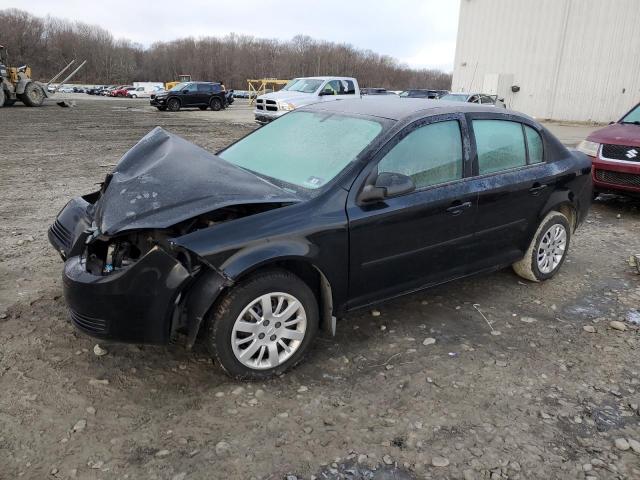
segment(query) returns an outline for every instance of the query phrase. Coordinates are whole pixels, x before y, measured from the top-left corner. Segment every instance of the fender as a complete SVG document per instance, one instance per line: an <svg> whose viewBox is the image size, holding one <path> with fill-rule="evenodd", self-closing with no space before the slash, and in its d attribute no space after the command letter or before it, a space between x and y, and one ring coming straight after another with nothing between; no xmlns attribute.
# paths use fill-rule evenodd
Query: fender
<svg viewBox="0 0 640 480"><path fill-rule="evenodd" d="M557 209L558 205L569 204L577 211L577 206L575 203L576 198L572 191L565 187L555 189L548 199L542 210L540 212L539 216L539 220L542 220L552 210ZM535 227L537 230L537 225Z"/></svg>
<svg viewBox="0 0 640 480"><path fill-rule="evenodd" d="M266 265L290 261L300 262L313 268L319 276L319 295L320 323L321 329L335 335L336 327L336 318L333 312L334 301L331 283L323 271L310 259L318 254L318 247L300 239L290 239L277 242L267 242L257 245L249 246L237 252L226 260L219 268L208 269L188 288L188 292L181 309L187 329L186 347L190 350L193 346L206 315L225 289L236 283L239 278ZM174 329L180 325L175 320Z"/></svg>

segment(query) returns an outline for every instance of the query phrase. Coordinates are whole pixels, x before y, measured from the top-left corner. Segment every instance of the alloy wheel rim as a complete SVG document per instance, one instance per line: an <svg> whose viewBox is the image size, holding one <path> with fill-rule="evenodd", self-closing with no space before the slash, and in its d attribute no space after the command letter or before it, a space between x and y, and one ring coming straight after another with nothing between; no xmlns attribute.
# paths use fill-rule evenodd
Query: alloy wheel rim
<svg viewBox="0 0 640 480"><path fill-rule="evenodd" d="M560 264L566 252L567 240L567 233L565 227L560 224L554 224L544 234L538 247L537 256L537 266L541 273L548 274L554 271Z"/></svg>
<svg viewBox="0 0 640 480"><path fill-rule="evenodd" d="M263 370L275 368L290 359L300 347L305 337L307 325L307 319L305 310L301 302L293 296L282 292L272 292L256 298L247 305L238 316L234 323L231 336L231 346L236 359L246 367L256 370Z"/></svg>

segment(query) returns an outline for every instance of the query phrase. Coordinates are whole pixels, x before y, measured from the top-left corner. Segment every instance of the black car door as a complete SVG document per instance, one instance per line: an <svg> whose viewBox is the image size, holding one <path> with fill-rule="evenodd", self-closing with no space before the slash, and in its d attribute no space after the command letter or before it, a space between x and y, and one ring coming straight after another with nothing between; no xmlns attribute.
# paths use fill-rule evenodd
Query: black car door
<svg viewBox="0 0 640 480"><path fill-rule="evenodd" d="M191 83L181 90L181 105L184 107L194 106L197 102L197 97L198 93L197 88L197 84Z"/></svg>
<svg viewBox="0 0 640 480"><path fill-rule="evenodd" d="M198 84L197 89L198 87L196 102L198 106L204 106L208 105L210 97L212 93L213 85L211 84L206 84Z"/></svg>
<svg viewBox="0 0 640 480"><path fill-rule="evenodd" d="M466 258L471 238L477 198L477 194L471 191L466 178L471 172L471 165L468 157L469 143L464 117L460 115L443 115L420 120L407 127L385 146L358 178L351 189L347 205L350 246L350 272L349 307L359 306L463 275L466 270ZM368 178L377 169L378 176L384 172L400 173L411 177L416 185L415 191L382 201L366 203L358 201L359 194Z"/></svg>
<svg viewBox="0 0 640 480"><path fill-rule="evenodd" d="M529 125L521 123L519 118L483 113L467 114L470 127L474 157L474 173L478 190L478 210L476 218L476 248L472 251L470 261L472 268L477 270L494 265L509 263L521 257L526 250L539 221L539 215L554 188L557 173L552 164L546 163L542 138L533 123Z"/></svg>

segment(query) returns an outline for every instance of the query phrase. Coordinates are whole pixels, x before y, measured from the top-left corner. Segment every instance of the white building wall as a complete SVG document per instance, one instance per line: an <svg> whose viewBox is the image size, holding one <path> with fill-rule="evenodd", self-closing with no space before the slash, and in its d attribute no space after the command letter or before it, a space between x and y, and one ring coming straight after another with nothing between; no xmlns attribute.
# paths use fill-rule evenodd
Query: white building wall
<svg viewBox="0 0 640 480"><path fill-rule="evenodd" d="M452 91L483 91L497 85L496 93L505 98L508 107L541 119L607 122L617 119L640 100L640 0L461 0L458 32L453 77ZM510 85L520 86L520 92L511 92Z"/></svg>

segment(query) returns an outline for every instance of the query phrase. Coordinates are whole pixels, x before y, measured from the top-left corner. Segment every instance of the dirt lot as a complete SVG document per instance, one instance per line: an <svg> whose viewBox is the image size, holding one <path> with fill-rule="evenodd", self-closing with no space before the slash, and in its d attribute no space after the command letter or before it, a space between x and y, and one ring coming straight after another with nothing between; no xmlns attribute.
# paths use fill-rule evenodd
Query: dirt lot
<svg viewBox="0 0 640 480"><path fill-rule="evenodd" d="M352 314L338 324L337 338L320 338L307 362L282 378L262 384L232 382L211 364L202 346L190 353L180 348L103 345L109 354L96 357L93 340L75 332L66 317L60 282L62 263L48 243L45 229L70 196L91 191L123 153L154 126L159 125L213 151L253 129L249 108L237 106L226 112L159 113L143 101L78 99L75 108L61 109L52 104L36 110L18 106L0 111L3 127L0 166L0 479L210 479L353 478L575 479L640 478L640 444L618 439L640 440L640 332L624 320L640 304L640 278L626 262L631 253L640 253L640 204L614 197L597 200L587 221L574 237L569 258L557 278L542 285L522 282L509 270L458 282L379 306L379 317L367 310ZM582 136L580 127L551 125L574 142ZM627 323L625 332L608 327L612 319ZM493 325L489 327L474 303Z"/></svg>

